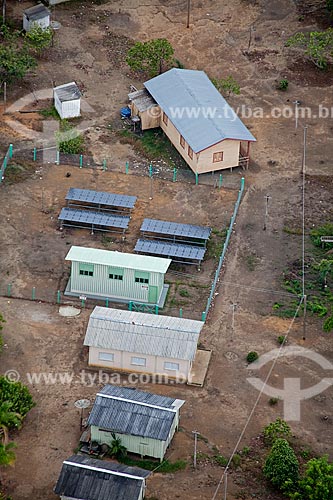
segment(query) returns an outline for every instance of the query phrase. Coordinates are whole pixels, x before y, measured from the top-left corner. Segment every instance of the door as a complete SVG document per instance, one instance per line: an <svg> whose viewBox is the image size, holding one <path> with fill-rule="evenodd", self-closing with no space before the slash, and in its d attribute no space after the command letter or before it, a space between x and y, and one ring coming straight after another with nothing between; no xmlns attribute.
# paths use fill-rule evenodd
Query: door
<svg viewBox="0 0 333 500"><path fill-rule="evenodd" d="M151 304L157 304L158 296L158 287L156 286L149 286L148 302Z"/></svg>

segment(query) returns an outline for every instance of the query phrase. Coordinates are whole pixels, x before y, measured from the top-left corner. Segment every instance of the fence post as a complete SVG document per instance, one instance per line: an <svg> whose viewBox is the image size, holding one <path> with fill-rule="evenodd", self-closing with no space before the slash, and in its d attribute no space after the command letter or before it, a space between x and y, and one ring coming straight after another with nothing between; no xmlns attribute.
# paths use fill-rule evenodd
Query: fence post
<svg viewBox="0 0 333 500"><path fill-rule="evenodd" d="M108 309L109 305L109 300L107 297L105 300L105 307L107 307Z"/></svg>
<svg viewBox="0 0 333 500"><path fill-rule="evenodd" d="M159 307L156 303L155 308L155 314L158 315Z"/></svg>
<svg viewBox="0 0 333 500"><path fill-rule="evenodd" d="M129 303L129 311L132 311L133 307L133 303L131 300Z"/></svg>
<svg viewBox="0 0 333 500"><path fill-rule="evenodd" d="M83 155L81 154L79 158L79 165L81 169L83 165Z"/></svg>
<svg viewBox="0 0 333 500"><path fill-rule="evenodd" d="M9 158L11 159L13 155L13 144L10 144L9 147Z"/></svg>
<svg viewBox="0 0 333 500"><path fill-rule="evenodd" d="M175 167L173 170L173 182L176 182L177 174L177 170Z"/></svg>
<svg viewBox="0 0 333 500"><path fill-rule="evenodd" d="M7 167L7 156L5 156L3 162L3 171L4 173Z"/></svg>
<svg viewBox="0 0 333 500"><path fill-rule="evenodd" d="M61 302L61 293L59 289L57 292L57 304L60 304Z"/></svg>
<svg viewBox="0 0 333 500"><path fill-rule="evenodd" d="M179 317L182 318L183 316L183 311L181 307L179 310Z"/></svg>
<svg viewBox="0 0 333 500"><path fill-rule="evenodd" d="M221 188L222 187L223 177L221 173L219 177L218 187Z"/></svg>
<svg viewBox="0 0 333 500"><path fill-rule="evenodd" d="M85 308L85 300L86 302L85 298L82 298L81 301L81 307L84 308Z"/></svg>
<svg viewBox="0 0 333 500"><path fill-rule="evenodd" d="M244 188L245 183L245 179L243 176L241 179L241 190L245 189Z"/></svg>
<svg viewBox="0 0 333 500"><path fill-rule="evenodd" d="M199 181L198 173L196 171L195 173L195 184L198 185Z"/></svg>
<svg viewBox="0 0 333 500"><path fill-rule="evenodd" d="M204 311L202 312L201 321L203 321L204 322L206 318L206 312Z"/></svg>
<svg viewBox="0 0 333 500"><path fill-rule="evenodd" d="M103 171L106 171L107 169L107 161L105 158L103 161Z"/></svg>
<svg viewBox="0 0 333 500"><path fill-rule="evenodd" d="M37 153L37 151L36 146L33 150L33 161L36 161Z"/></svg>
<svg viewBox="0 0 333 500"><path fill-rule="evenodd" d="M60 153L57 149L56 154L56 159L55 164L58 165L60 164Z"/></svg>
<svg viewBox="0 0 333 500"><path fill-rule="evenodd" d="M152 177L153 173L153 168L151 164L149 167L149 177Z"/></svg>
<svg viewBox="0 0 333 500"><path fill-rule="evenodd" d="M35 300L36 296L36 290L34 286L32 289L32 300Z"/></svg>
<svg viewBox="0 0 333 500"><path fill-rule="evenodd" d="M129 163L130 162L126 161L125 166L125 173L128 174L129 170Z"/></svg>
<svg viewBox="0 0 333 500"><path fill-rule="evenodd" d="M11 297L11 289L12 285L10 284L8 284L7 287L7 296L10 297Z"/></svg>

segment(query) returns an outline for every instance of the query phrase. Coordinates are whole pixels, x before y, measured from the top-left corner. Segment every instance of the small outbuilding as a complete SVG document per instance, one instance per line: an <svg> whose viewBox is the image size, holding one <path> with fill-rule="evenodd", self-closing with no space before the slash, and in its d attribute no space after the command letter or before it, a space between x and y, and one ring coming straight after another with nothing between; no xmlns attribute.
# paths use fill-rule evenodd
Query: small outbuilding
<svg viewBox="0 0 333 500"><path fill-rule="evenodd" d="M110 385L106 385L97 395L91 412L88 419L88 424L91 428L91 440L103 444L111 445L114 437L119 438L128 451L143 456L149 456L163 460L166 451L179 425L179 411L185 401L138 390L133 388Z"/></svg>
<svg viewBox="0 0 333 500"><path fill-rule="evenodd" d="M90 248L76 246L72 246L65 259L71 262L71 274L66 288L65 295L74 296L82 296L95 299L109 299L113 301L126 303L135 302L163 307L167 295L168 285L164 284L164 277L171 263L170 259Z"/></svg>
<svg viewBox="0 0 333 500"><path fill-rule="evenodd" d="M54 491L63 500L141 500L145 497L146 479L151 473L140 468L126 466L115 462L98 460L80 455L74 455L63 462L62 469Z"/></svg>
<svg viewBox="0 0 333 500"><path fill-rule="evenodd" d="M143 89L132 92L128 94L129 102L129 107L131 111L131 117L136 116L140 118L140 121L142 130L159 127L160 123L161 110L159 106L146 89Z"/></svg>
<svg viewBox="0 0 333 500"><path fill-rule="evenodd" d="M114 369L128 372L137 372L163 376L182 382L188 381L192 365L195 358L199 336L204 323L199 321L175 317L165 316L101 307L97 306L90 316L85 338L84 345L89 347L89 365Z"/></svg>
<svg viewBox="0 0 333 500"><path fill-rule="evenodd" d="M63 85L58 86L53 89L54 97L54 105L61 119L75 118L80 116L80 107L81 93L78 87L75 82L71 82Z"/></svg>
<svg viewBox="0 0 333 500"><path fill-rule="evenodd" d="M28 32L35 26L39 26L44 29L48 28L50 25L50 11L43 4L39 4L24 10L23 15L23 29Z"/></svg>

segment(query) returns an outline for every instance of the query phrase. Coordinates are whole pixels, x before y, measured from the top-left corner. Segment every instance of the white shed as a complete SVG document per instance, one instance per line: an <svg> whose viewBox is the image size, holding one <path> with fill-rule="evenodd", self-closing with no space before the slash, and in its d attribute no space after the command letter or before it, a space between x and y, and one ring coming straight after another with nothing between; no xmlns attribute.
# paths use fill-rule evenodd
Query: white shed
<svg viewBox="0 0 333 500"><path fill-rule="evenodd" d="M58 86L53 89L54 93L54 105L61 118L62 119L78 117L80 116L80 105L81 93L78 87L75 82L71 82L63 85Z"/></svg>
<svg viewBox="0 0 333 500"><path fill-rule="evenodd" d="M42 3L27 9L23 13L23 28L26 32L30 31L33 27L37 25L45 29L50 26L50 11Z"/></svg>

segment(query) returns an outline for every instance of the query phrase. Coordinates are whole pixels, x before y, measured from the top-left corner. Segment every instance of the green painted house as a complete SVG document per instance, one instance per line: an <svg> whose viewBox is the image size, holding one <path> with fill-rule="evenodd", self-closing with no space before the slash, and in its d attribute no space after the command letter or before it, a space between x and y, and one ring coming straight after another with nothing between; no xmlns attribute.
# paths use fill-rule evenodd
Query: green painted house
<svg viewBox="0 0 333 500"><path fill-rule="evenodd" d="M163 307L167 293L168 285L164 285L164 277L171 263L170 259L91 248L72 246L66 257L66 261L71 261L71 274L64 295L75 296L82 296L95 299L109 299L113 301L126 303L131 301L140 303L156 305Z"/></svg>

